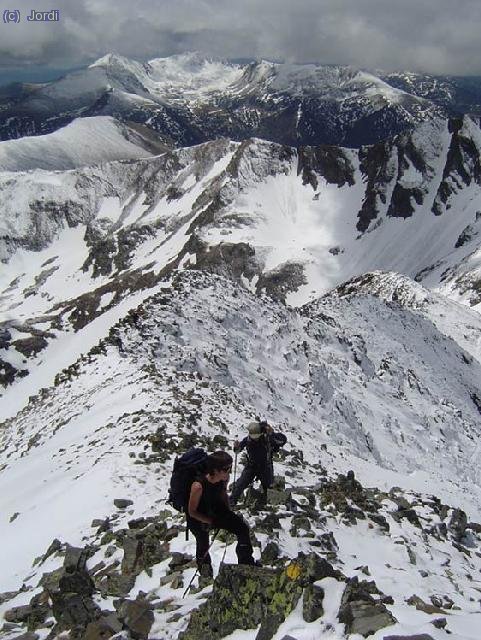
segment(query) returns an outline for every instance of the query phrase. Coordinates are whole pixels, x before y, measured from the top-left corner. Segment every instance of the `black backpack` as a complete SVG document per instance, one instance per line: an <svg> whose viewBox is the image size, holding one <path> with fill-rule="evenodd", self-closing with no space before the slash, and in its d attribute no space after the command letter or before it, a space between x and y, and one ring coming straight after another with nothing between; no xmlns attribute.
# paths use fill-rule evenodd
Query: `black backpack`
<svg viewBox="0 0 481 640"><path fill-rule="evenodd" d="M207 454L203 449L197 448L192 448L179 457L175 459L170 484L168 503L172 505L175 509L182 512L186 511L189 499L191 486L196 477L204 471Z"/></svg>

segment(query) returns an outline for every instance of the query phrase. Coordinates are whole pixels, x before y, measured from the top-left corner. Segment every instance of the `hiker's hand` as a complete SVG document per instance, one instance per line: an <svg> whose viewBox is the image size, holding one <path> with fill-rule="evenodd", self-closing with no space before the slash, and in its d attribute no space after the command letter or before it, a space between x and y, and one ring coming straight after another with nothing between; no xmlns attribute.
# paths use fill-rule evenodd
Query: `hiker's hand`
<svg viewBox="0 0 481 640"><path fill-rule="evenodd" d="M238 449L238 448L240 444L239 440L236 439L234 442L234 446L233 444L234 450Z"/></svg>
<svg viewBox="0 0 481 640"><path fill-rule="evenodd" d="M274 430L270 425L266 425L265 428L265 432L269 434L271 434L275 431Z"/></svg>

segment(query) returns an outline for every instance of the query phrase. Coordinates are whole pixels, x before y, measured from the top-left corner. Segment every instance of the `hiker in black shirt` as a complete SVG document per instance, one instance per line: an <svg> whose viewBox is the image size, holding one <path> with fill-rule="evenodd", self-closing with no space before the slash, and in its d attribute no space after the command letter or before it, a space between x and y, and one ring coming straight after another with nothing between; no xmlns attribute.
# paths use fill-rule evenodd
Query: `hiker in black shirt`
<svg viewBox="0 0 481 640"><path fill-rule="evenodd" d="M288 441L284 434L274 432L272 428L265 422L256 421L249 424L248 429L249 435L240 442L236 441L234 444L234 451L237 453L246 448L248 461L236 483L233 488L230 499L231 504L235 505L244 491L256 478L260 480L264 494L264 499L267 500L267 489L271 487L273 482L273 455Z"/></svg>
<svg viewBox="0 0 481 640"><path fill-rule="evenodd" d="M211 560L209 553L209 528L224 529L236 535L238 541L236 549L239 564L255 565L250 537L249 527L239 515L230 510L226 488L232 466L232 458L227 452L217 451L206 458L205 474L201 475L192 483L188 505L187 518L187 526L196 538L196 559L200 574L204 578L213 575Z"/></svg>

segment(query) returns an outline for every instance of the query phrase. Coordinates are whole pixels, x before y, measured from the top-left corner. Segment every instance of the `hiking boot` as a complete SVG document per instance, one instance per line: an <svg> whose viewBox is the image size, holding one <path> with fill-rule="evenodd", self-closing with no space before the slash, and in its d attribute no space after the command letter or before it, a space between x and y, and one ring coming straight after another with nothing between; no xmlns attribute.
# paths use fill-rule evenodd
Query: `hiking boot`
<svg viewBox="0 0 481 640"><path fill-rule="evenodd" d="M241 565L243 565L257 567L262 567L262 563L258 560L254 560L252 557L251 559L247 559L241 562L239 560L238 564Z"/></svg>
<svg viewBox="0 0 481 640"><path fill-rule="evenodd" d="M213 583L213 566L209 563L205 562L198 564L199 577L199 581L198 583L200 588L203 588Z"/></svg>

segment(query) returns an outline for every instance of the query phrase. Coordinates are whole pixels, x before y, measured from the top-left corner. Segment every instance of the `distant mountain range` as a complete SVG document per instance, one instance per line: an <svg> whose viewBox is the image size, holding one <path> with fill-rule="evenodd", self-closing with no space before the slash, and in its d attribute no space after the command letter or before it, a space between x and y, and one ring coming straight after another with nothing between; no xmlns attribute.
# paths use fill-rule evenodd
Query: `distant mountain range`
<svg viewBox="0 0 481 640"><path fill-rule="evenodd" d="M432 118L468 115L475 117L481 115L481 78L436 77L410 73L369 72L343 66L307 64L281 64L264 61L240 64L207 58L197 53L189 53L141 63L110 53L86 68L67 75L59 80L43 84L20 84L2 88L0 92L0 140L50 133L79 117L106 115L122 121L146 125L160 136L163 142L177 146L194 145L220 136L239 141L253 136L288 145L336 144L351 147L378 142Z"/></svg>

